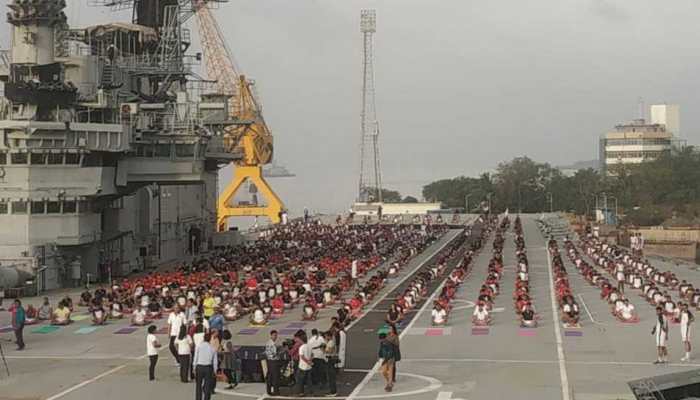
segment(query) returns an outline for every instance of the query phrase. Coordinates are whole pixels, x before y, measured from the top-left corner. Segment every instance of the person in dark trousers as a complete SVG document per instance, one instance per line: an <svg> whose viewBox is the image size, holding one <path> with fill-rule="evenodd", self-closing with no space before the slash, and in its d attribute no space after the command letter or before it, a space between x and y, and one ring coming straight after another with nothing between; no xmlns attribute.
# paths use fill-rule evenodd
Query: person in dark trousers
<svg viewBox="0 0 700 400"><path fill-rule="evenodd" d="M210 400L215 381L215 369L218 364L218 357L217 353L209 343L211 338L210 333L204 334L204 342L197 346L194 354L193 363L195 371L196 380L195 389L195 400Z"/></svg>
<svg viewBox="0 0 700 400"><path fill-rule="evenodd" d="M395 383L396 381L397 362L401 361L401 356L399 335L397 330L396 325L392 324L390 326L390 331L387 339L394 347L394 364L392 370L392 382Z"/></svg>
<svg viewBox="0 0 700 400"><path fill-rule="evenodd" d="M313 385L320 385L322 389L326 383L326 367L325 362L326 358L323 349L325 342L324 338L320 335L317 329L312 329L312 334L307 344L311 347L313 363L311 375L311 380Z"/></svg>
<svg viewBox="0 0 700 400"><path fill-rule="evenodd" d="M23 330L25 325L26 317L26 313L19 299L15 299L12 309L12 326L16 338L17 350L20 351L25 348L25 344L23 338Z"/></svg>
<svg viewBox="0 0 700 400"><path fill-rule="evenodd" d="M331 331L324 332L325 345L323 350L326 358L325 367L326 365L326 374L329 390L327 396L332 397L337 396L336 373L336 366L339 362L338 355L338 351L333 332Z"/></svg>
<svg viewBox="0 0 700 400"><path fill-rule="evenodd" d="M158 350L161 346L155 334L157 329L155 325L150 325L147 331L148 333L146 339L146 347L147 355L149 359L149 381L155 381L155 370L158 359Z"/></svg>
<svg viewBox="0 0 700 400"><path fill-rule="evenodd" d="M280 377L280 358L279 349L277 345L278 333L276 330L272 330L270 334L270 338L266 344L265 349L265 354L267 362L267 376L266 378L267 394L274 396L279 395Z"/></svg>
<svg viewBox="0 0 700 400"><path fill-rule="evenodd" d="M191 352L193 345L193 340L187 333L187 329L185 325L181 325L179 331L178 335L175 340L174 343L177 352L180 371L180 378L182 383L188 383L191 373Z"/></svg>
<svg viewBox="0 0 700 400"><path fill-rule="evenodd" d="M238 384L235 374L236 366L236 354L234 350L233 343L231 342L232 336L231 332L228 330L224 330L222 336L223 340L222 345L222 358L221 367L225 376L226 376L228 385L227 389L230 390L236 388Z"/></svg>

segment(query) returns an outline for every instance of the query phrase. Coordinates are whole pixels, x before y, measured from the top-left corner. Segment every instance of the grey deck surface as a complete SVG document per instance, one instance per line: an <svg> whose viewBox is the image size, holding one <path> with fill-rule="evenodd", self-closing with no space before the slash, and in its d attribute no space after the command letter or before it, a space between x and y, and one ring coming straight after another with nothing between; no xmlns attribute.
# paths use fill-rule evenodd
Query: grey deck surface
<svg viewBox="0 0 700 400"><path fill-rule="evenodd" d="M443 330L441 336L425 336L430 320L429 307L421 311L402 337L403 360L399 365L398 382L392 394L385 394L380 376L373 373L352 392L352 398L363 399L399 398L408 400L485 399L562 399L581 400L632 399L626 381L644 377L699 368L700 363L680 364L682 350L678 325L671 325L670 342L671 365L652 366L656 354L650 331L653 325L653 308L628 288L628 295L640 314L641 322L637 324L621 324L610 314L608 304L599 299L599 291L585 282L567 261L567 267L574 293L582 307L582 337L565 337L565 330L559 323L563 358L559 357L551 307L548 265L544 239L537 229L533 217L525 216L524 221L535 307L542 318L534 336L520 336L513 309L512 298L515 252L512 233L507 233L504 253L505 271L496 305L495 320L487 335L472 335L470 318L472 304L485 277L492 244L490 240L475 262L472 274L460 288L448 328ZM26 330L27 351L20 353L7 340L2 343L12 375L7 378L0 364L0 399L97 399L101 400L163 398L176 400L193 398L193 385L179 383L177 369L167 350L162 352L155 383L147 383L143 331L123 336L111 333L127 322L113 324L86 335L74 334L78 328L89 325L89 321L81 321L59 332L43 335L30 333L31 327ZM265 399L262 384L242 384L236 391L220 392L215 399ZM655 265L674 270L680 278L700 285L700 272L654 260ZM407 273L437 250L438 242L401 272ZM259 344L266 333L264 329L259 335L241 338L241 344ZM0 328L9 323L9 314L0 312ZM296 314L277 322L281 325L300 320ZM562 380L568 384L569 395L562 394ZM326 315L321 315L319 326L325 328ZM389 290L401 279L393 279L385 290ZM0 334L5 341L12 337L11 333ZM246 324L230 326L234 332Z"/></svg>

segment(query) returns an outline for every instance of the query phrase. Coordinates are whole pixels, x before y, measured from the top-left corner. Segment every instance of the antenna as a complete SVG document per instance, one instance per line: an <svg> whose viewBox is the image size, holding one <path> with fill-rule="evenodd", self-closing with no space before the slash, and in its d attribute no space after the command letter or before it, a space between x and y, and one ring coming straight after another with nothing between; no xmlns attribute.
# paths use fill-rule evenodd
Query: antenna
<svg viewBox="0 0 700 400"><path fill-rule="evenodd" d="M371 9L363 9L361 13L360 29L363 36L364 47L363 60L363 82L361 124L361 157L358 201L369 202L382 202L381 167L379 145L379 126L376 113L374 72L374 57L373 53L374 43L374 33L376 33L376 11Z"/></svg>

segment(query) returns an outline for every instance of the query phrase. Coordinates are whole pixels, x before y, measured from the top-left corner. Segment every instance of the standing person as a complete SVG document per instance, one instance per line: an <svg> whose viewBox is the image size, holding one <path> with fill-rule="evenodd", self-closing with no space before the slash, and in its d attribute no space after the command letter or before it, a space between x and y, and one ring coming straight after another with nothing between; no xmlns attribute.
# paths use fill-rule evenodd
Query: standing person
<svg viewBox="0 0 700 400"><path fill-rule="evenodd" d="M232 336L229 330L224 330L222 336L223 340L222 347L222 358L221 367L227 379L228 387L225 389L230 390L236 388L238 384L235 374L236 366L236 356L232 341Z"/></svg>
<svg viewBox="0 0 700 400"><path fill-rule="evenodd" d="M25 344L23 338L23 330L25 325L26 319L26 313L19 299L15 299L13 305L10 310L12 313L12 326L16 338L17 350L20 351L24 350Z"/></svg>
<svg viewBox="0 0 700 400"><path fill-rule="evenodd" d="M265 346L265 354L267 362L267 376L266 378L267 394L273 396L279 395L280 377L280 360L279 349L277 345L278 333L276 330L272 330L270 334L270 338Z"/></svg>
<svg viewBox="0 0 700 400"><path fill-rule="evenodd" d="M385 391L387 392L391 392L393 388L393 371L395 354L394 353L394 347L387 339L387 335L383 333L379 335L380 343L378 355L380 363L380 371L386 382Z"/></svg>
<svg viewBox="0 0 700 400"><path fill-rule="evenodd" d="M214 313L209 319L209 327L210 331L216 330L220 337L224 329L224 318L221 312L221 308L217 305L214 309Z"/></svg>
<svg viewBox="0 0 700 400"><path fill-rule="evenodd" d="M169 343L169 349L171 353L175 359L176 363L179 363L179 354L178 349L175 344L175 339L179 336L181 329L186 323L186 319L185 315L183 311L178 304L169 314L167 322L168 323L170 340Z"/></svg>
<svg viewBox="0 0 700 400"><path fill-rule="evenodd" d="M654 335L657 348L657 359L653 364L658 364L662 363L667 362L667 358L668 352L666 343L668 338L668 321L664 314L662 306L656 308L657 319L656 324L652 331L652 335Z"/></svg>
<svg viewBox="0 0 700 400"><path fill-rule="evenodd" d="M155 370L158 359L158 350L161 346L155 334L157 329L155 325L150 325L147 330L148 333L146 339L146 347L147 355L149 359L149 381L155 381Z"/></svg>
<svg viewBox="0 0 700 400"><path fill-rule="evenodd" d="M314 385L320 384L322 388L326 382L326 377L325 356L322 348L326 342L320 335L317 329L312 329L312 334L308 344L311 348L313 363L311 378L313 386Z"/></svg>
<svg viewBox="0 0 700 400"><path fill-rule="evenodd" d="M214 370L218 363L218 359L217 352L213 349L209 343L211 337L209 333L204 334L204 341L196 348L193 359L193 364L196 378L195 391L195 400L210 400L211 394L215 379Z"/></svg>
<svg viewBox="0 0 700 400"><path fill-rule="evenodd" d="M336 373L336 364L339 362L338 357L337 348L333 332L330 330L324 333L325 342L324 353L326 358L325 362L326 368L326 374L329 390L327 396L332 397L337 396Z"/></svg>
<svg viewBox="0 0 700 400"><path fill-rule="evenodd" d="M390 331L387 340L391 343L394 348L394 364L392 370L392 383L395 383L396 381L397 362L401 361L400 340L398 332L396 325L391 324L390 327Z"/></svg>
<svg viewBox="0 0 700 400"><path fill-rule="evenodd" d="M681 339L684 346L685 352L685 356L679 361L684 362L690 361L691 343L690 344L691 329L691 325L694 321L694 315L689 311L687 303L682 303L681 306L680 321L680 325Z"/></svg>
<svg viewBox="0 0 700 400"><path fill-rule="evenodd" d="M311 375L310 377L313 364L313 355L310 347L308 343L306 335L300 335L299 339L302 343L298 351L299 359L296 380L296 396L312 395Z"/></svg>
<svg viewBox="0 0 700 400"><path fill-rule="evenodd" d="M186 326L183 323L174 342L177 352L180 371L180 378L182 383L188 383L191 373L190 369L191 363L191 352L193 345L193 339L188 335Z"/></svg>

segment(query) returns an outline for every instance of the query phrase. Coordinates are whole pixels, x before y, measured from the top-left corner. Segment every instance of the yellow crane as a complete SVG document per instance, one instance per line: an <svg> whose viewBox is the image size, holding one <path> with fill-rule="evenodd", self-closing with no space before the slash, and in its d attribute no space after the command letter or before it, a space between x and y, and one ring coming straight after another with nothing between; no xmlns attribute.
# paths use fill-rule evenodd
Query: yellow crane
<svg viewBox="0 0 700 400"><path fill-rule="evenodd" d="M279 223L284 206L281 200L263 177L262 166L271 162L273 157L273 136L262 115L262 107L254 92L254 82L241 73L224 39L221 29L210 9L206 5L206 0L194 0L199 27L199 33L208 77L215 81L219 92L229 97L228 111L229 117L250 123L227 127L224 136L224 142L227 151L244 155L241 159L234 161L235 166L233 179L220 194L217 205L217 226L220 231L227 230L227 218L245 216L266 216L274 223ZM268 203L262 206L256 204L246 205L240 204L236 205L230 204L234 196L246 181L252 182Z"/></svg>

